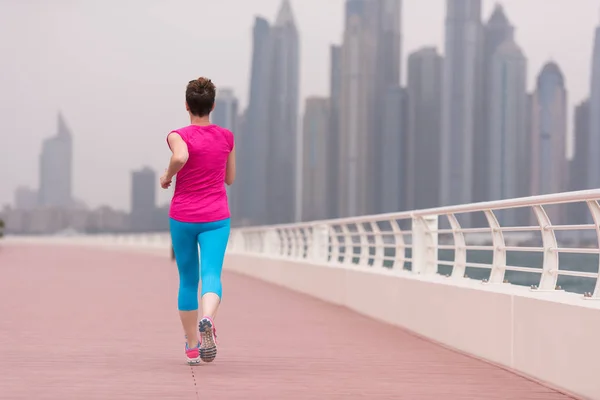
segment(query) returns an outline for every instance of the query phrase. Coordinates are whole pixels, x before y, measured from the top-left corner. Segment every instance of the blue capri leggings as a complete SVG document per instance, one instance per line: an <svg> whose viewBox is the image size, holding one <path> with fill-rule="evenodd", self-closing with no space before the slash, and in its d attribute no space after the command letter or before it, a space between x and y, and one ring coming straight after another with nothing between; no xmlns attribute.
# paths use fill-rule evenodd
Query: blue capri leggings
<svg viewBox="0 0 600 400"><path fill-rule="evenodd" d="M198 309L198 288L201 275L202 285L202 296L207 293L214 293L221 298L222 294L221 274L224 257L230 231L230 219L206 223L185 223L170 219L170 228L174 253L179 273L180 280L178 298L178 308L182 311L192 311ZM198 244L200 248L200 259L198 252Z"/></svg>

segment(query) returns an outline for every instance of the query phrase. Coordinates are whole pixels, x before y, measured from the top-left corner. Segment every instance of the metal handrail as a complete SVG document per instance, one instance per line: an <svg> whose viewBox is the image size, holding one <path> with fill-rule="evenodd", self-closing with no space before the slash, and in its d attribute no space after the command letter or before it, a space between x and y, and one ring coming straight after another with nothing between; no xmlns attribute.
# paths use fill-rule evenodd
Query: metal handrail
<svg viewBox="0 0 600 400"><path fill-rule="evenodd" d="M586 298L600 298L600 280L597 272L573 271L560 267L559 254L581 254L596 255L600 253L600 248L578 247L567 247L559 245L555 232L584 231L596 230L596 238L600 241L600 190L580 191L411 211L268 226L245 227L232 230L232 242L255 241L273 231L277 237L303 237L302 232L313 231L312 240L302 241L303 249L294 249L294 242L285 242L291 248L283 254L265 253L265 247L260 251L242 251L240 252L290 258L290 254L307 261L328 264L352 265L358 267L398 269L410 269L416 274L438 273L448 275L440 270L445 266L452 268L450 276L454 279L467 278L467 269L490 269L489 278L485 278L486 283L501 284L506 283L506 272L539 275L531 290L548 291L562 290L558 285L558 277L565 276L587 279L596 279L594 290L586 294ZM584 201L588 207L593 224L575 224L553 225L544 207ZM497 211L529 207L539 224L527 226L502 226L497 217ZM508 265L507 252L541 254L544 259L540 267ZM483 228L461 227L456 214L483 212L489 225ZM493 258L490 263L467 261L467 252L486 251L491 252ZM515 234L528 233L539 235L541 246L529 243L515 245ZM469 235L490 234L489 245L468 244ZM317 259L311 255L311 246L324 246L329 249ZM445 251L454 252L454 260L439 259L438 253ZM450 229L439 229L439 218L446 218ZM411 229L400 228L398 221L410 222ZM453 240L453 244L438 241L447 239L448 234ZM231 250L235 252L244 247L234 245ZM387 224L388 228L381 228L381 224Z"/></svg>

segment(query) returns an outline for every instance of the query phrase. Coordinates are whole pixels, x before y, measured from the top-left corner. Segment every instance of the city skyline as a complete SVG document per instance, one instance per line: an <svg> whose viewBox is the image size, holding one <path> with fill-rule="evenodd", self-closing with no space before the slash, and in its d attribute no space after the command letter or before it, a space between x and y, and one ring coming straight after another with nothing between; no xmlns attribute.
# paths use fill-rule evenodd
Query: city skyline
<svg viewBox="0 0 600 400"><path fill-rule="evenodd" d="M177 83L182 79L176 79L178 74L170 74L170 84L173 88L170 98L174 100L172 107L164 112L155 106L151 109L153 114L165 115L163 122L159 122L156 127L159 131L152 135L158 139L154 140L148 140L148 129L142 129L138 132L127 129L123 135L129 135L137 141L142 140L148 141L148 155L149 161L140 159L136 156L124 157L110 157L111 164L104 160L106 164L105 172L100 175L93 171L89 172L89 167L82 160L91 160L93 165L97 165L102 164L102 160L95 158L88 147L90 142L98 143L90 138L90 132L98 132L96 126L103 126L103 134L99 136L106 136L105 142L110 143L114 143L114 138L112 134L119 131L119 124L115 125L119 120L118 116L126 115L129 110L133 111L130 119L137 120L140 127L144 126L144 120L153 120L144 115L143 119L138 118L135 109L124 107L117 109L112 105L104 103L106 108L102 113L95 112L100 119L87 120L90 123L82 123L82 116L87 113L74 111L73 103L62 95L51 97L55 102L45 107L47 111L40 111L41 104L32 104L32 110L36 116L36 129L47 132L50 130L50 124L43 121L48 119L44 115L49 113L54 114L59 107L65 110L69 116L70 125L74 126L78 136L76 143L76 155L75 164L79 166L74 170L74 190L76 195L79 195L92 206L96 206L100 204L109 204L121 208L126 208L129 203L127 191L127 171L148 163L156 170L163 170L168 150L163 148L163 133L177 126L172 121L181 121L181 125L185 124L185 114L181 111L181 95L177 89L182 85ZM589 76L591 60L591 53L593 37L593 33L597 24L597 13L594 13L594 18L589 19L590 23L587 27L587 35L577 40L570 39L575 46L581 46L585 51L582 56L579 52L568 57L555 55L554 58L564 71L567 84L567 89L569 93L569 105L568 109L569 119L571 121L574 107L572 106L586 97L589 85L586 76ZM535 50L531 45L532 41L531 37L526 34L522 35L522 31L526 29L531 29L531 24L527 24L519 23L519 19L523 20L523 15L522 6L517 5L513 2L507 1L503 1L504 7L512 23L518 28L517 33L518 42L530 63L528 70L528 89L531 90L534 79L530 79L531 76L535 76L541 68L540 60L543 59L546 61L551 58L548 54L540 55L540 53L547 53L558 52L557 50L551 51L547 49L551 47L558 48L561 43L561 39L551 40L552 32L547 32L547 40L541 41L537 38ZM320 73L314 75L308 80L309 84L308 87L300 90L305 93L300 98L300 105L304 102L307 92L311 93L328 92L328 75L326 71L328 70L329 48L330 44L339 44L342 30L338 23L338 32L333 34L331 40L321 35L321 28L317 29L306 23L306 17L302 18L306 13L306 6L293 2L294 8L298 7L297 16L301 34L301 39L307 35L312 35L313 44L317 43L321 52L325 55L321 56L321 60L326 60L318 65ZM438 51L443 54L444 50L439 44L439 40L430 40L421 32L417 35L410 30L411 24L414 27L414 13L407 17L412 7L417 7L410 1L405 0L403 5L404 9L403 26L403 32L402 34L403 42L413 40L412 45L403 46L403 58L402 65L406 71L406 65L405 58L417 47L429 44L437 48ZM36 171L29 171L25 168L19 173L18 180L11 175L8 180L8 189L2 189L0 192L0 203L12 203L13 193L17 186L34 186L37 180ZM239 85L234 82L234 79L229 80L221 78L220 86L225 86L232 87L236 92L241 104L246 103L247 96L245 95L247 83ZM583 73L575 74L568 71L568 66L576 58L580 57L586 62L581 62ZM122 150L114 147L103 147L103 145L95 146L101 153L108 154L113 150L117 155L121 154ZM35 137L36 133L32 132L27 134L23 138L30 148L36 148L36 144L31 142L31 138ZM103 181L105 174L110 181L115 181L112 187L113 193L107 193L100 188L110 186L108 182ZM488 17L494 2L484 2L484 20ZM11 130L11 121L14 119L3 114L1 121L6 125L5 129ZM331 6L332 10L336 9L334 15L340 15L343 6L338 2L337 7ZM575 83L578 79L584 82L586 88L573 91L572 86L584 86L584 85ZM432 10L431 13L443 16L444 10L443 4L440 5L441 10ZM160 193L161 203L165 203L168 199L169 193ZM132 81L144 81L144 72L138 77L132 77ZM86 7L79 5L70 12L81 12ZM550 12L558 8L554 5L547 5L545 11ZM244 17L247 26L250 23L252 11ZM429 30L436 31L443 28L443 26L431 25ZM17 14L28 7L23 5L15 7ZM414 44L415 36L417 36L423 41L417 45ZM579 7L583 9L591 5L583 1ZM95 181L93 187L86 186L85 181ZM11 102L11 107L15 107L19 104L19 98L17 95L14 105ZM265 15L272 16L273 10L263 12ZM528 13L530 20L535 14L529 9ZM571 11L566 10L564 17L568 19ZM19 74L14 74L9 68L8 72L13 74L13 77L20 78ZM38 103L48 103L48 96ZM576 26L572 26L569 31L570 32L578 30ZM279 2L269 2L270 6L274 4L276 9ZM44 87L52 87L53 83L47 82ZM572 122L568 122L568 130L570 131L572 126ZM100 94L101 99L104 91L100 90L96 97ZM261 7L266 11L266 6L260 4L257 8ZM8 92L10 92L11 85L7 82ZM35 82L35 72L30 79ZM15 110L15 118L19 114L19 110ZM314 38L315 33L319 36L318 41ZM65 95L73 90L67 89ZM314 89L310 89L310 84L314 85ZM330 13L328 20L333 20ZM7 160L7 157L0 157L0 159ZM116 86L108 84L111 89ZM314 60L309 64L316 65ZM61 27L57 27L57 32L60 31ZM62 98L67 101L58 101ZM38 136L37 143L41 142ZM90 177L93 179L87 179L83 177ZM56 6L59 11L61 6ZM124 10L124 14L130 11ZM303 54L309 54L306 50ZM42 56L41 61L46 60ZM301 83L307 80L301 79ZM9 168L3 168L3 170L9 170ZM34 11L33 17L37 16ZM117 100L114 105L119 104ZM60 18L60 14L55 16ZM186 74L185 79L189 79ZM19 83L19 78L15 80ZM94 84L92 79L90 84ZM48 129L43 128L48 125ZM11 27L10 23L6 26ZM301 59L309 58L306 56ZM117 80L115 83L122 82ZM191 71L189 67L185 68ZM180 77L185 74L179 74ZM89 107L93 110L95 107ZM315 84L320 81L319 85ZM52 40L51 36L48 40ZM299 114L303 111L299 110Z"/></svg>

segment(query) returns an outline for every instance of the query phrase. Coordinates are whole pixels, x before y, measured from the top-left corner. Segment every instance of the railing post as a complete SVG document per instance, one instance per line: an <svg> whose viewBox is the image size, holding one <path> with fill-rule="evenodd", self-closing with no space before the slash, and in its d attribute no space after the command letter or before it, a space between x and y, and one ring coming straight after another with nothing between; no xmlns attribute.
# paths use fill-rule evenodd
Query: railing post
<svg viewBox="0 0 600 400"><path fill-rule="evenodd" d="M485 215L491 230L493 247L493 258L489 281L491 283L503 283L505 274L506 264L506 247L502 230L500 225L493 211L491 210L486 210Z"/></svg>
<svg viewBox="0 0 600 400"><path fill-rule="evenodd" d="M281 252L281 245L279 235L275 229L269 229L265 232L263 245L264 253L268 256L278 256L282 255ZM289 256L286 252L285 256Z"/></svg>
<svg viewBox="0 0 600 400"><path fill-rule="evenodd" d="M358 265L368 265L369 259L369 252L370 248L368 240L366 231L364 227L363 223L356 224L357 229L357 233L359 240L360 251Z"/></svg>
<svg viewBox="0 0 600 400"><path fill-rule="evenodd" d="M406 244L404 238L403 233L396 219L392 219L390 222L394 235L395 251L394 263L393 268L401 271L404 270L406 261Z"/></svg>
<svg viewBox="0 0 600 400"><path fill-rule="evenodd" d="M541 231L543 245L544 249L542 273L540 279L539 290L544 291L555 291L558 277L559 260L558 255L556 250L558 246L552 223L544 209L541 205L535 205L533 209L539 224Z"/></svg>
<svg viewBox="0 0 600 400"><path fill-rule="evenodd" d="M257 253L259 253L261 243L259 243L260 238L258 233L256 232L247 232L245 235L247 240L245 240L246 248L246 252L248 252L252 254Z"/></svg>
<svg viewBox="0 0 600 400"><path fill-rule="evenodd" d="M600 244L600 206L597 200L590 200L586 202L593 219L594 224L597 237L597 243ZM591 298L596 299L600 299L600 276L596 277L596 282L594 291L592 294Z"/></svg>
<svg viewBox="0 0 600 400"><path fill-rule="evenodd" d="M290 256L293 258L302 258L302 254L300 236L299 228L290 228L291 234L291 252Z"/></svg>
<svg viewBox="0 0 600 400"><path fill-rule="evenodd" d="M310 259L313 243L313 237L314 233L313 231L313 227L305 227L301 229L302 254L302 258Z"/></svg>
<svg viewBox="0 0 600 400"><path fill-rule="evenodd" d="M336 264L340 262L340 244L339 237L341 230L336 230L335 225L330 228L331 246L331 262Z"/></svg>
<svg viewBox="0 0 600 400"><path fill-rule="evenodd" d="M416 274L433 274L437 273L437 269L438 221L438 215L431 216L418 216L412 218L412 272Z"/></svg>
<svg viewBox="0 0 600 400"><path fill-rule="evenodd" d="M385 263L384 260L385 254L385 250L384 246L385 244L381 232L381 230L377 222L371 222L370 227L371 225L371 230L373 234L373 244L374 248L373 265L375 267L383 267Z"/></svg>
<svg viewBox="0 0 600 400"><path fill-rule="evenodd" d="M310 257L311 261L321 263L327 263L329 256L329 226L325 224L314 225L312 232L312 239L311 252Z"/></svg>
<svg viewBox="0 0 600 400"><path fill-rule="evenodd" d="M228 243L229 251L237 253L241 252L245 252L245 245L244 234L241 232L234 232L231 236Z"/></svg>
<svg viewBox="0 0 600 400"><path fill-rule="evenodd" d="M346 265L353 265L353 245L354 247L352 236L347 224L343 223L341 227L344 239L344 246L343 259L342 263Z"/></svg>
<svg viewBox="0 0 600 400"><path fill-rule="evenodd" d="M460 224L458 220L454 214L448 214L447 217L452 230L454 245L454 264L452 272L452 278L465 278L466 264L467 254L465 237Z"/></svg>

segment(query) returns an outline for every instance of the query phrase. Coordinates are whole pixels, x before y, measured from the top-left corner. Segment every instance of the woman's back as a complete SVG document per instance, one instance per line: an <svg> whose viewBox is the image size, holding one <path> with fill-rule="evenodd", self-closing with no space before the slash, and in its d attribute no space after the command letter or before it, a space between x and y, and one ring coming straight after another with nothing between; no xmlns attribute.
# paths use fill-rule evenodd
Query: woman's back
<svg viewBox="0 0 600 400"><path fill-rule="evenodd" d="M191 222L195 223L219 221L230 217L225 182L226 167L228 158L234 146L233 134L227 129L214 125L201 126L197 125L191 125L171 132L179 134L187 146L189 155L187 162L177 175L175 186L175 192L171 203L170 217L181 222Z"/></svg>

